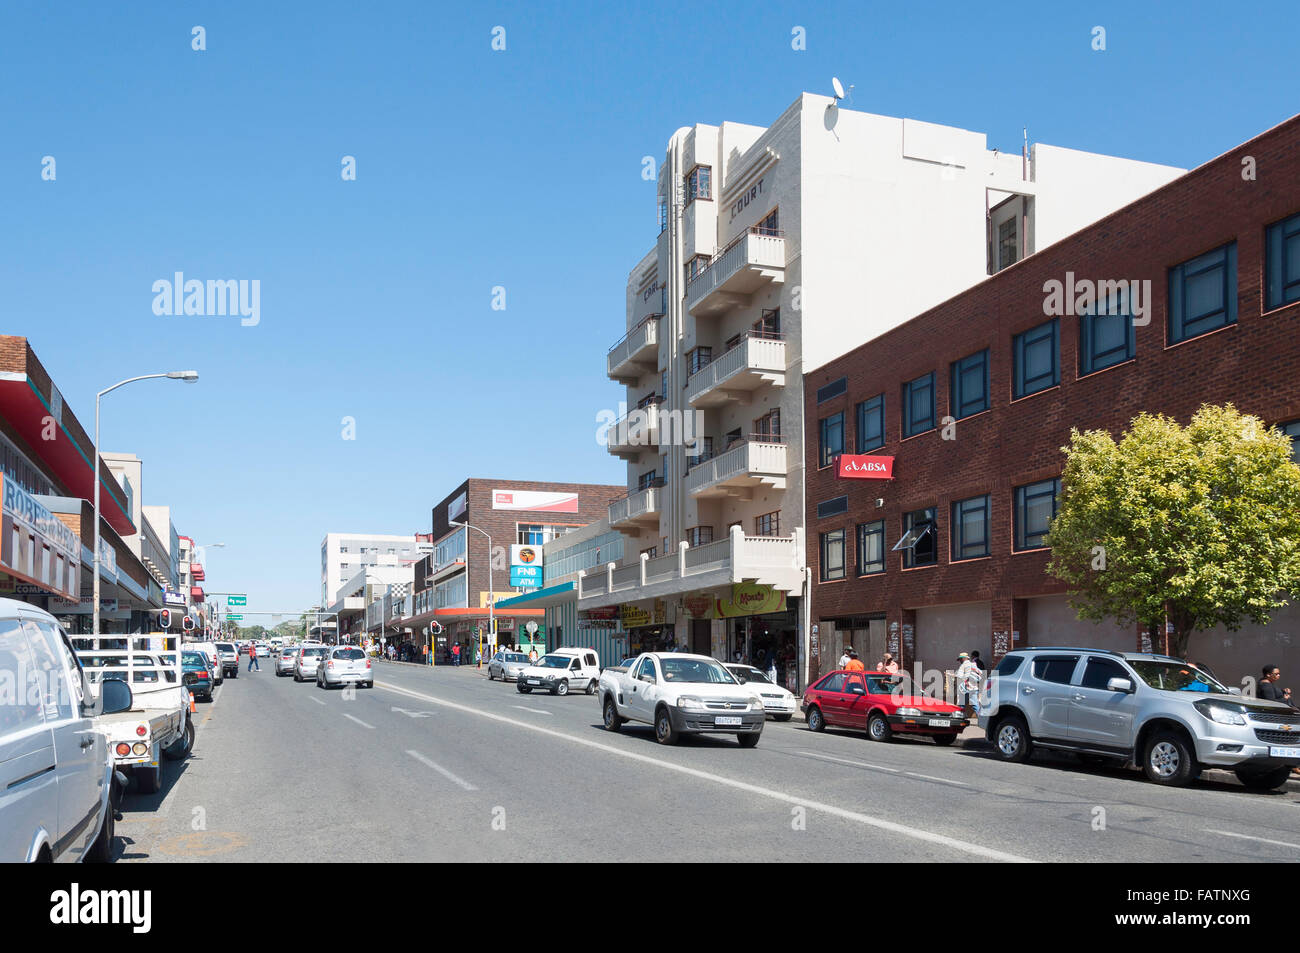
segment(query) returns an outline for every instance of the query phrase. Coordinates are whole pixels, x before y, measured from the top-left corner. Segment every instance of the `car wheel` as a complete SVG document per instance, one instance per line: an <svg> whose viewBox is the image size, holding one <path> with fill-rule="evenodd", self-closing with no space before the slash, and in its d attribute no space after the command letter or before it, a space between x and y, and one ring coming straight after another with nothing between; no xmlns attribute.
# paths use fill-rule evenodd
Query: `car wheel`
<svg viewBox="0 0 1300 953"><path fill-rule="evenodd" d="M133 770L137 783L139 793L147 795L157 793L160 787L160 781L161 767L138 766Z"/></svg>
<svg viewBox="0 0 1300 953"><path fill-rule="evenodd" d="M1023 718L1017 715L1009 715L998 724L995 735L995 747L1002 760L1018 763L1026 762L1032 752L1032 741Z"/></svg>
<svg viewBox="0 0 1300 953"><path fill-rule="evenodd" d="M1287 766L1261 771L1255 771L1239 768L1234 772L1241 783L1248 789L1261 791L1274 789L1282 786L1291 776L1291 768Z"/></svg>
<svg viewBox="0 0 1300 953"><path fill-rule="evenodd" d="M820 732L824 731L825 725L824 717L819 707L814 705L810 707L806 713L806 720L809 731Z"/></svg>
<svg viewBox="0 0 1300 953"><path fill-rule="evenodd" d="M761 732L755 732L737 735L737 740L741 748L753 748L757 746L761 735Z"/></svg>
<svg viewBox="0 0 1300 953"><path fill-rule="evenodd" d="M229 677L233 679L238 677L238 672L236 671L232 673L231 673Z"/></svg>
<svg viewBox="0 0 1300 953"><path fill-rule="evenodd" d="M107 863L111 861L112 847L115 834L115 815L116 811L111 797L106 807L104 819L97 837L84 855L83 860L90 863Z"/></svg>
<svg viewBox="0 0 1300 953"><path fill-rule="evenodd" d="M195 730L191 720L187 716L184 732L173 744L162 750L163 756L169 760L181 760L186 757L192 748L195 735Z"/></svg>
<svg viewBox="0 0 1300 953"><path fill-rule="evenodd" d="M1198 775L1194 754L1183 735L1172 731L1165 730L1153 733L1146 744L1142 761L1143 770L1149 780L1155 783L1168 786L1186 786Z"/></svg>
<svg viewBox="0 0 1300 953"><path fill-rule="evenodd" d="M788 722L792 719L793 715L792 713L785 713L783 714L778 714L773 716L774 720L780 722Z"/></svg>
<svg viewBox="0 0 1300 953"><path fill-rule="evenodd" d="M950 746L956 741L957 735L954 733L947 733L945 734L936 734L932 736L935 744L941 746Z"/></svg>
<svg viewBox="0 0 1300 953"><path fill-rule="evenodd" d="M558 682L553 690L553 694L563 696L567 696L569 689L569 684L567 679L563 679Z"/></svg>
<svg viewBox="0 0 1300 953"><path fill-rule="evenodd" d="M591 695L595 694L597 687L597 679L591 678L587 686L585 692L587 695Z"/></svg>
<svg viewBox="0 0 1300 953"><path fill-rule="evenodd" d="M517 690L521 693L526 694L530 694L532 689L528 686L523 685L519 685Z"/></svg>
<svg viewBox="0 0 1300 953"><path fill-rule="evenodd" d="M664 745L674 745L679 741L679 736L672 723L671 716L667 707L661 707L657 712L655 718L655 731L656 741Z"/></svg>
<svg viewBox="0 0 1300 953"><path fill-rule="evenodd" d="M881 712L873 712L867 721L867 732L872 741L887 742L892 738L893 732L886 717Z"/></svg>
<svg viewBox="0 0 1300 953"><path fill-rule="evenodd" d="M490 681L495 679L495 676L491 667L489 666L488 672L488 676Z"/></svg>
<svg viewBox="0 0 1300 953"><path fill-rule="evenodd" d="M603 721L605 729L612 732L619 732L625 720L618 715L616 706L612 698L606 698L603 707Z"/></svg>
<svg viewBox="0 0 1300 953"><path fill-rule="evenodd" d="M302 680L301 675L295 670L293 677L295 682L301 682Z"/></svg>

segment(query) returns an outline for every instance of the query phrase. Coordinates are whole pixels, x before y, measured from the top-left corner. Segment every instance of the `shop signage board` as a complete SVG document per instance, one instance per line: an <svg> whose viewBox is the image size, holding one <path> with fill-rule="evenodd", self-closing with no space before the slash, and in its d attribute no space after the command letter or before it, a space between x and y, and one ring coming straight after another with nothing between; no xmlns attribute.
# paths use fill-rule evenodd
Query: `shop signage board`
<svg viewBox="0 0 1300 953"><path fill-rule="evenodd" d="M184 606L187 602L185 595L178 591L167 589L164 594L164 603L170 605L179 605Z"/></svg>
<svg viewBox="0 0 1300 953"><path fill-rule="evenodd" d="M837 463L837 477L844 479L893 479L894 457L858 454L840 454Z"/></svg>
<svg viewBox="0 0 1300 953"><path fill-rule="evenodd" d="M652 617L650 611L631 604L623 604L619 606L622 625L626 628L638 627L652 624Z"/></svg>
<svg viewBox="0 0 1300 953"><path fill-rule="evenodd" d="M543 566L543 554L541 546L526 544L513 544L510 550L511 566L539 567Z"/></svg>
<svg viewBox="0 0 1300 953"><path fill-rule="evenodd" d="M717 600L717 613L719 618L760 615L787 611L787 598L785 593L770 586L746 582L733 584L730 598L723 597Z"/></svg>
<svg viewBox="0 0 1300 953"><path fill-rule="evenodd" d="M510 490L502 488L494 488L492 492L492 508L498 510L570 513L579 513L578 493Z"/></svg>
<svg viewBox="0 0 1300 953"><path fill-rule="evenodd" d="M231 594L227 596L227 605L232 606L247 606L247 598L246 594Z"/></svg>
<svg viewBox="0 0 1300 953"><path fill-rule="evenodd" d="M511 566L510 584L512 587L535 588L541 588L543 581L543 569L539 566Z"/></svg>
<svg viewBox="0 0 1300 953"><path fill-rule="evenodd" d="M80 601L80 562L81 542L77 535L43 505L26 492L7 475L0 475L0 570L24 582L73 602Z"/></svg>

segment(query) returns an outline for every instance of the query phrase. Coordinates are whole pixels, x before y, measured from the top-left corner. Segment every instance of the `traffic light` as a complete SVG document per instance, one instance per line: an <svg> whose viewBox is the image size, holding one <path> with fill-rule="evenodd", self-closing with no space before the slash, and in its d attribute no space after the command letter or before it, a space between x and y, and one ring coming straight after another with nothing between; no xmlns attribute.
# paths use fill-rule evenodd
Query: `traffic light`
<svg viewBox="0 0 1300 953"><path fill-rule="evenodd" d="M196 620L190 615L183 616L182 625L184 632L192 632L196 627Z"/></svg>
<svg viewBox="0 0 1300 953"><path fill-rule="evenodd" d="M171 610L167 608L164 608L159 611L159 624L162 629L166 630L170 628L172 619Z"/></svg>

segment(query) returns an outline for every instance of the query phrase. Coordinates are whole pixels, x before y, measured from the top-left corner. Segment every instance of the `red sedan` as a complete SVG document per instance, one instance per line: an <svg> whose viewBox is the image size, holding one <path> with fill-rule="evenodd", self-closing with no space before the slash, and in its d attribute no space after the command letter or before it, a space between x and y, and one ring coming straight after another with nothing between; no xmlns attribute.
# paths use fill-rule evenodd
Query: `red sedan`
<svg viewBox="0 0 1300 953"><path fill-rule="evenodd" d="M822 731L827 725L865 730L873 741L888 741L896 733L929 735L938 745L951 745L968 722L961 707L917 693L907 676L893 676L886 672L854 672L841 670L826 675L806 691L801 704L810 731Z"/></svg>

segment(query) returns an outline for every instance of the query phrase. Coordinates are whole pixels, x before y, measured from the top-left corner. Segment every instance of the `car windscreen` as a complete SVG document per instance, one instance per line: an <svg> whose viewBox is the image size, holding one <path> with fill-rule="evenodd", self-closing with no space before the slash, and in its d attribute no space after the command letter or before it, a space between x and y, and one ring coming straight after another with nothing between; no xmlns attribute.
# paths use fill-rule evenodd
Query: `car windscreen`
<svg viewBox="0 0 1300 953"><path fill-rule="evenodd" d="M664 680L674 682L729 684L736 684L736 679L720 664L711 660L661 657L659 661Z"/></svg>
<svg viewBox="0 0 1300 953"><path fill-rule="evenodd" d="M230 643L218 643L219 650L232 652L235 651L234 645Z"/></svg>
<svg viewBox="0 0 1300 953"><path fill-rule="evenodd" d="M202 653L196 652L184 652L182 657L184 665L192 665L204 668L208 667L206 658Z"/></svg>
<svg viewBox="0 0 1300 953"><path fill-rule="evenodd" d="M503 662L514 663L527 663L528 659L525 655L517 653L508 653L503 656Z"/></svg>
<svg viewBox="0 0 1300 953"><path fill-rule="evenodd" d="M1173 661L1131 660L1127 662L1143 681L1152 688L1167 691L1186 691L1209 692L1227 694L1229 690L1211 676L1189 663Z"/></svg>
<svg viewBox="0 0 1300 953"><path fill-rule="evenodd" d="M301 650L301 655L304 657L312 657L322 655L325 651L325 647L306 647Z"/></svg>
<svg viewBox="0 0 1300 953"><path fill-rule="evenodd" d="M569 656L547 655L542 658L536 663L538 667L547 668L567 668L570 660Z"/></svg>
<svg viewBox="0 0 1300 953"><path fill-rule="evenodd" d="M751 667L743 667L738 670L732 669L733 673L737 671L745 677L749 681L757 681L771 683L766 674L758 669Z"/></svg>
<svg viewBox="0 0 1300 953"><path fill-rule="evenodd" d="M344 660L360 660L366 658L365 653L358 649L348 649L336 650L332 658Z"/></svg>

